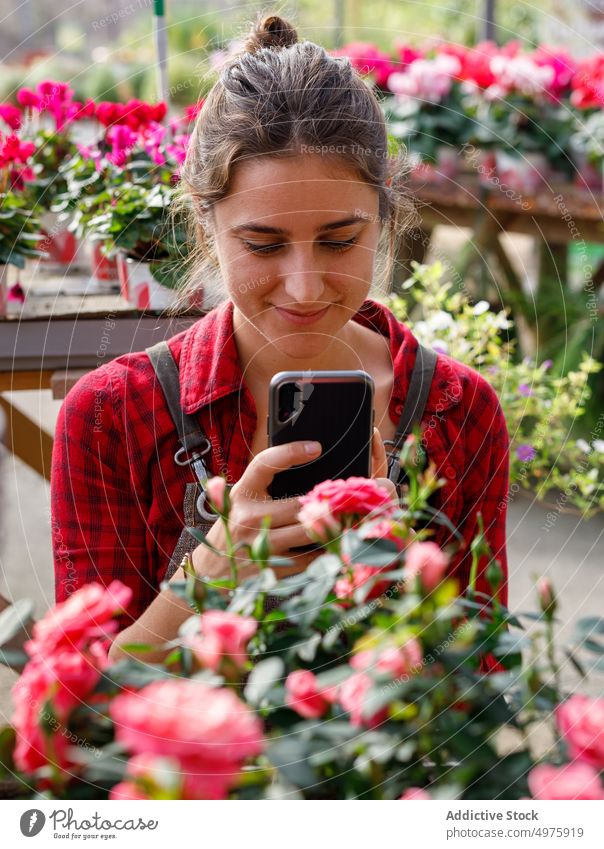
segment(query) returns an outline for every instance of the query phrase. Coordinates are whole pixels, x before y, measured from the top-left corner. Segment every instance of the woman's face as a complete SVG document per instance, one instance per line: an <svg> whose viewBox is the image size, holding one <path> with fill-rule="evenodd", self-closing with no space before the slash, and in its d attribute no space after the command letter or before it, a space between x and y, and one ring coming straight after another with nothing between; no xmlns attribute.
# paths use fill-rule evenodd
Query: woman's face
<svg viewBox="0 0 604 849"><path fill-rule="evenodd" d="M242 162L235 167L229 195L214 206L214 236L222 278L235 307L235 333L258 350L268 344L284 356L306 359L320 355L359 309L369 292L380 228L377 191L335 159L318 154L307 154L289 158L259 157Z"/></svg>

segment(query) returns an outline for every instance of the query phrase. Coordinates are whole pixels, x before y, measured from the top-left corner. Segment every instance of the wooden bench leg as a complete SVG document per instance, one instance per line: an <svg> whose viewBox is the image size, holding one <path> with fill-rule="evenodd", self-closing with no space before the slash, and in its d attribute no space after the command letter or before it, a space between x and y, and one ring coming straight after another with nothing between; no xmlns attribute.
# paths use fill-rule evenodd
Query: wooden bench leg
<svg viewBox="0 0 604 849"><path fill-rule="evenodd" d="M10 451L47 480L50 480L50 474L53 439L48 433L21 411L16 408L4 397L0 394L0 408L4 410L7 419L6 423L5 444Z"/></svg>

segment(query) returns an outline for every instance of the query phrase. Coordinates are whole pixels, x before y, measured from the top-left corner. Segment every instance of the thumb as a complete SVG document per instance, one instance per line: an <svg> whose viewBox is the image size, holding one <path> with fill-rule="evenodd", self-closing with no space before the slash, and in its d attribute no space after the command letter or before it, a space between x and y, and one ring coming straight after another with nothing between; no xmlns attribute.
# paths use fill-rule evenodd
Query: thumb
<svg viewBox="0 0 604 849"><path fill-rule="evenodd" d="M386 478L388 474L388 463L384 444L380 432L375 426L373 430L371 453L372 467L371 476L374 478Z"/></svg>

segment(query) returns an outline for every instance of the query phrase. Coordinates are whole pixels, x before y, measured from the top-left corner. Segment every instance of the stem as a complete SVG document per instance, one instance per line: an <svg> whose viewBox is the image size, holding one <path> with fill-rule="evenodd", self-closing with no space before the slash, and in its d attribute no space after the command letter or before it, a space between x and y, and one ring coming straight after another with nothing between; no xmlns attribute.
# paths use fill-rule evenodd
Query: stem
<svg viewBox="0 0 604 849"><path fill-rule="evenodd" d="M226 552L229 562L231 573L231 577L234 587L236 587L238 583L238 571L237 562L235 554L235 549L228 523L228 517L221 517L223 523L227 548Z"/></svg>

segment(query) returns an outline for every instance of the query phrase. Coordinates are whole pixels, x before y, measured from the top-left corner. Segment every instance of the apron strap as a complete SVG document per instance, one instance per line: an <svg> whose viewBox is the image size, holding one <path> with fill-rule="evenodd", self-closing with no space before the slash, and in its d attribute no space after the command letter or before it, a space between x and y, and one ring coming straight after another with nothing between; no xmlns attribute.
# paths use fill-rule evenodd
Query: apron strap
<svg viewBox="0 0 604 849"><path fill-rule="evenodd" d="M166 341L161 341L146 350L164 395L171 416L177 432L180 445L174 456L174 462L181 466L190 465L203 489L197 501L197 511L207 521L216 521L218 515L205 509L205 486L209 476L203 457L211 451L211 442L206 436L197 419L182 410L181 402L179 370L171 351Z"/></svg>
<svg viewBox="0 0 604 849"><path fill-rule="evenodd" d="M437 362L437 352L419 343L407 394L394 439L386 441L386 445L393 447L389 456L389 479L398 485L401 470L399 456L405 440L412 431L414 426L421 423L431 386L432 380Z"/></svg>

